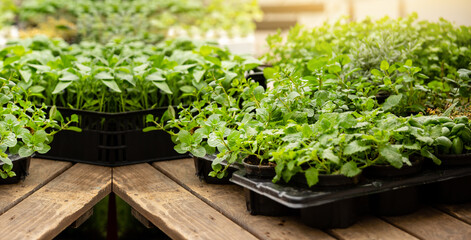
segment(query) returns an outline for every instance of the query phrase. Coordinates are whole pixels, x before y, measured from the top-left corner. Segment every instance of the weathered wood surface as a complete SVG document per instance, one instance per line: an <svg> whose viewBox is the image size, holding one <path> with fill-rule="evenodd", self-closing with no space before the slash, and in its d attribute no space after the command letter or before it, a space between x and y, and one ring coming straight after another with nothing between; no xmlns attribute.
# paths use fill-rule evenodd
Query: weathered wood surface
<svg viewBox="0 0 471 240"><path fill-rule="evenodd" d="M299 240L306 239L334 239L323 231L306 226L296 219L291 217L252 216L246 210L245 198L241 187L234 185L211 185L200 182L196 176L192 159L184 159L180 160L157 162L152 164L158 169L203 200L213 207L256 236L261 239L295 239Z"/></svg>
<svg viewBox="0 0 471 240"><path fill-rule="evenodd" d="M256 239L255 237L235 223L199 199L147 163L113 168L113 191L120 197L146 218L168 235L174 239Z"/></svg>
<svg viewBox="0 0 471 240"><path fill-rule="evenodd" d="M2 231L1 238L10 240L17 239L51 239L54 237L90 209L100 200L111 192L111 168L81 164L76 164L70 168L0 216L0 229L8 229L8 231Z"/></svg>
<svg viewBox="0 0 471 240"><path fill-rule="evenodd" d="M356 223L348 228L342 229L334 229L328 230L331 234L341 240L402 240L416 240L417 238L403 231L398 228L379 219L375 217L368 216L361 219Z"/></svg>
<svg viewBox="0 0 471 240"><path fill-rule="evenodd" d="M438 206L438 208L445 212L469 224L471 224L471 203L468 203L464 204L443 205Z"/></svg>
<svg viewBox="0 0 471 240"><path fill-rule="evenodd" d="M385 217L386 220L392 224L400 228L421 239L434 240L452 239L455 240L467 240L471 239L471 225L468 224L443 212L433 208L425 207L416 212L408 215L393 217Z"/></svg>
<svg viewBox="0 0 471 240"><path fill-rule="evenodd" d="M68 162L63 162L48 160L33 158L31 161L30 170L29 168L30 173L23 182L18 183L18 184L0 185L0 215L17 204L24 199L36 191L47 183L72 166L72 163Z"/></svg>

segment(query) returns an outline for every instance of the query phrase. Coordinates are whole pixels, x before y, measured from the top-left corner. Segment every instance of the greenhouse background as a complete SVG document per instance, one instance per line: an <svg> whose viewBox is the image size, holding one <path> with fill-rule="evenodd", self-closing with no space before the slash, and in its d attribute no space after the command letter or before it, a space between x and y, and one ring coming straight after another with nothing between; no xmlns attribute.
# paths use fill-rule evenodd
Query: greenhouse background
<svg viewBox="0 0 471 240"><path fill-rule="evenodd" d="M5 230L0 239L226 239L470 239L471 233L471 120L471 0L72 0L0 0L0 177L0 229ZM21 218L21 208L36 209L41 215L26 211L33 224ZM9 229L13 225L23 227L17 231Z"/></svg>

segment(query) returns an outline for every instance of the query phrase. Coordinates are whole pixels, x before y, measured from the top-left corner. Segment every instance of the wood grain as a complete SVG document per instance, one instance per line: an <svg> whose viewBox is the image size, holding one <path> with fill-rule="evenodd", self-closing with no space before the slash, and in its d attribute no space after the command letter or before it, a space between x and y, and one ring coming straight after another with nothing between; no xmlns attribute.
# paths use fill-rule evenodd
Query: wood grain
<svg viewBox="0 0 471 240"><path fill-rule="evenodd" d="M113 191L120 197L146 218L172 238L177 239L255 239L255 237L199 199L147 163L127 166L114 168L113 173Z"/></svg>
<svg viewBox="0 0 471 240"><path fill-rule="evenodd" d="M361 219L356 223L348 228L344 229L334 229L328 231L336 237L342 240L411 240L418 239L413 236L375 217L368 216Z"/></svg>
<svg viewBox="0 0 471 240"><path fill-rule="evenodd" d="M425 207L420 210L412 214L395 217L384 217L387 221L400 228L421 239L434 240L442 240L446 239L461 240L469 240L471 237L471 225L470 225L436 209Z"/></svg>
<svg viewBox="0 0 471 240"><path fill-rule="evenodd" d="M31 161L30 170L29 168L30 173L23 182L18 183L18 184L0 185L0 215L17 204L24 199L66 170L72 166L72 163L68 162L64 162L48 160L33 158Z"/></svg>
<svg viewBox="0 0 471 240"><path fill-rule="evenodd" d="M81 164L76 164L69 169L35 192L12 208L0 216L0 229L2 229L1 238L10 240L17 239L51 239L54 237L90 209L100 200L111 192L111 168Z"/></svg>
<svg viewBox="0 0 471 240"><path fill-rule="evenodd" d="M438 206L439 209L463 221L469 224L471 224L471 203L467 203L465 204L443 205Z"/></svg>
<svg viewBox="0 0 471 240"><path fill-rule="evenodd" d="M280 217L252 216L246 210L245 200L242 187L234 185L211 185L200 182L195 175L195 169L192 158L179 160L157 162L152 165L161 171L210 205L256 236L261 239L295 239L299 240L308 239L334 239L327 234L317 229L306 226L296 219L291 217Z"/></svg>

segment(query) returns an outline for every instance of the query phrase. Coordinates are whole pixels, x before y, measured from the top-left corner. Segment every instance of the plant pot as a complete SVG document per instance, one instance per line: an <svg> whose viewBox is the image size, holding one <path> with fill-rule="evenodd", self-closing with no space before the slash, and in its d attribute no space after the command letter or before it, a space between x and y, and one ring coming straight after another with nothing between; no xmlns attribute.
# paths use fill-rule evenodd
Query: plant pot
<svg viewBox="0 0 471 240"><path fill-rule="evenodd" d="M247 177L264 178L273 178L276 174L275 170L275 166L271 165L268 165L254 164L258 159L255 160L251 159L251 155L243 160L243 165L246 172Z"/></svg>
<svg viewBox="0 0 471 240"><path fill-rule="evenodd" d="M248 212L252 215L275 216L280 216L293 215L297 213L297 210L285 206L269 198L259 194L244 187L244 191L246 202L246 207Z"/></svg>
<svg viewBox="0 0 471 240"><path fill-rule="evenodd" d="M39 155L40 157L48 159L76 162L113 167L132 164L174 159L183 158L189 156L179 154L173 149L174 145L169 134L163 131L156 131L144 132L141 130L147 127L145 119L148 114L156 115L160 117L163 115L167 108L162 108L120 113L108 113L79 110L64 108L58 108L61 113L64 117L69 117L73 114L78 114L80 121L79 126L83 132L63 131L59 132L54 136L54 140L51 144L51 149L48 153Z"/></svg>
<svg viewBox="0 0 471 240"><path fill-rule="evenodd" d="M385 91L381 91L383 92L378 92L375 96L375 98L378 103L379 104L383 104L385 101L390 95L390 93Z"/></svg>
<svg viewBox="0 0 471 240"><path fill-rule="evenodd" d="M301 219L304 224L311 227L323 229L332 228L346 228L350 226L355 223L362 214L364 214L366 207L364 206L368 206L368 197L358 197L356 198L346 199L318 206L310 207L301 209L300 212Z"/></svg>
<svg viewBox="0 0 471 240"><path fill-rule="evenodd" d="M246 75L246 79L251 79L258 83L259 83L260 87L261 86L265 89L267 88L267 84L266 79L263 73L264 72L253 72Z"/></svg>
<svg viewBox="0 0 471 240"><path fill-rule="evenodd" d="M234 166L230 166L226 171L226 176L220 179L216 177L212 177L208 174L213 170L212 167L212 162L215 158L217 156L213 155L208 155L206 156L201 158L193 156L195 166L196 174L200 180L205 182L209 184L230 184L230 179L234 171L238 170L238 168ZM223 163L221 164L224 166L227 164Z"/></svg>
<svg viewBox="0 0 471 240"><path fill-rule="evenodd" d="M314 190L317 189L322 189L326 188L330 189L350 187L359 183L361 177L361 173L353 177L347 177L343 175L335 174L319 174L318 179L318 183L310 188ZM306 188L309 188L307 181L304 175L299 173L293 176L291 180L295 185Z"/></svg>
<svg viewBox="0 0 471 240"><path fill-rule="evenodd" d="M13 167L12 170L17 175L13 177L9 177L5 179L0 178L0 185L5 184L14 184L19 183L19 182L24 180L29 173L29 169L31 158L32 157L24 157L22 158L18 156L20 155L11 155L13 156L9 156L13 163ZM2 165L4 164L0 164L0 168Z"/></svg>
<svg viewBox="0 0 471 240"><path fill-rule="evenodd" d="M464 154L457 154L437 155L437 159L438 157L442 162L440 166L449 167L458 166L471 165L471 153L466 153Z"/></svg>
<svg viewBox="0 0 471 240"><path fill-rule="evenodd" d="M374 214L382 216L398 216L408 214L413 212L419 209L420 205L420 196L419 187L408 187L403 189L394 190L372 195L370 199L371 205L372 210Z"/></svg>
<svg viewBox="0 0 471 240"><path fill-rule="evenodd" d="M397 216L415 212L420 206L420 193L418 187L408 187L400 189L371 195L371 207L373 212L378 215L385 216ZM376 165L368 167L364 171L365 176L372 178L398 179L420 173L423 168L424 159L421 156L412 161L411 166L405 164L402 168L398 169L390 165Z"/></svg>
<svg viewBox="0 0 471 240"><path fill-rule="evenodd" d="M433 197L434 202L448 204L455 204L462 203L471 202L471 191L469 191L469 184L471 181L471 176L466 176L464 177L457 178L436 182L427 186L427 192L428 196ZM442 169L450 169L471 166L471 153L467 153L465 154L456 154L440 155L436 156L442 161L442 164L437 168Z"/></svg>
<svg viewBox="0 0 471 240"><path fill-rule="evenodd" d="M399 169L394 167L390 165L373 165L365 168L363 172L365 177L372 178L393 178L409 176L421 172L423 168L424 161L423 157L420 157L411 162L411 166L407 165L403 165L403 167Z"/></svg>

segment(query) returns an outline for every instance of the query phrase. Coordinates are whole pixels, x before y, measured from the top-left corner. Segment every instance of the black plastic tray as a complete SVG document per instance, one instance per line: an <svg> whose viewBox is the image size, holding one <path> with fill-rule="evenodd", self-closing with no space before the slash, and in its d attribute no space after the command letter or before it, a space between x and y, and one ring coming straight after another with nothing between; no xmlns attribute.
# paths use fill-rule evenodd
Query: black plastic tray
<svg viewBox="0 0 471 240"><path fill-rule="evenodd" d="M354 223L359 216L368 212L378 215L396 216L411 213L419 208L423 198L431 195L436 202L443 202L450 203L471 201L471 192L467 185L471 179L471 166L463 166L458 168L438 169L427 169L419 174L402 178L382 179L369 179L363 178L358 185L339 188L306 188L272 183L270 179L248 178L244 170L239 170L233 173L230 181L245 188L247 210L254 215L288 215L298 212L303 222L307 225L318 228L342 228L347 227Z"/></svg>
<svg viewBox="0 0 471 240"><path fill-rule="evenodd" d="M288 186L272 183L270 179L245 178L245 170L240 170L233 173L231 182L249 189L257 193L272 199L290 208L303 208L317 206L341 200L368 195L417 186L450 180L464 177L471 176L471 165L466 167L443 169L428 169L417 175L399 179L377 179L373 180L363 179L359 184L352 187L332 189L323 189L319 190L296 187Z"/></svg>
<svg viewBox="0 0 471 240"><path fill-rule="evenodd" d="M160 108L147 110L118 113L108 113L88 111L63 108L57 108L65 118L77 113L80 121L78 126L82 129L82 132L62 131L55 135L51 145L51 149L48 153L37 155L40 157L49 159L85 163L106 166L119 166L140 163L183 158L189 156L178 154L174 149L174 145L169 134L163 131L159 131L141 132L147 126L145 119L148 114L161 117L168 108Z"/></svg>
<svg viewBox="0 0 471 240"><path fill-rule="evenodd" d="M29 173L29 169L31 158L32 157L24 157L22 158L18 155L13 155L9 156L13 163L13 167L12 170L17 175L13 177L9 177L5 179L0 178L0 185L7 184L14 184L19 183L19 182L24 180ZM3 165L1 163L0 167Z"/></svg>
<svg viewBox="0 0 471 240"><path fill-rule="evenodd" d="M209 184L230 184L231 182L229 181L232 176L233 172L234 172L239 169L239 165L233 165L228 168L226 172L226 176L220 179L216 177L210 177L209 174L213 169L212 168L212 162L216 157L216 155L212 154L214 155L207 155L201 158L192 156L194 160L195 168L196 172L196 176L198 176L200 180L204 181ZM222 162L221 165L226 166L226 162Z"/></svg>

